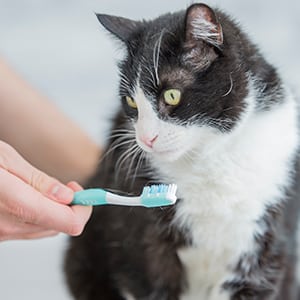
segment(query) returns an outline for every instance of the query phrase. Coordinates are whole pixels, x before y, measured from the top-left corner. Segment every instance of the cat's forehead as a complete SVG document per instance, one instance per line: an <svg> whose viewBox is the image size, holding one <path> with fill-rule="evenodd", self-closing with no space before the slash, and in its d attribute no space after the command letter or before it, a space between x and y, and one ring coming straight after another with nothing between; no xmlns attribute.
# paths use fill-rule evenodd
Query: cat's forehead
<svg viewBox="0 0 300 300"><path fill-rule="evenodd" d="M179 16L174 14L169 14L160 17L154 20L146 21L139 28L131 38L128 42L129 50L132 54L139 56L141 53L148 58L152 56L154 51L167 51L175 53L183 39L184 29L184 23L182 18L179 18Z"/></svg>
<svg viewBox="0 0 300 300"><path fill-rule="evenodd" d="M144 82L149 81L155 86L154 82L164 83L168 85L183 85L185 86L192 83L194 79L194 74L183 65L180 52L182 48L180 44L180 38L174 34L164 29L153 34L148 33L143 36L143 38L136 42L133 49L129 49L129 55L131 59L127 60L127 65L128 71L131 70L131 78L135 81L138 79Z"/></svg>
<svg viewBox="0 0 300 300"><path fill-rule="evenodd" d="M156 92L170 88L177 88L182 90L192 85L195 81L195 74L191 72L187 69L183 67L178 64L164 64L164 63L157 65L154 64L151 66L152 61L148 64L141 62L139 66L139 71L134 79L135 85L138 85L144 88L144 90L149 91L152 87Z"/></svg>
<svg viewBox="0 0 300 300"><path fill-rule="evenodd" d="M167 67L162 67L160 73L159 78L161 82L167 85L173 85L178 86L182 85L183 86L187 86L193 83L195 78L194 77L193 73L189 72L188 70L181 67L177 67L165 66Z"/></svg>

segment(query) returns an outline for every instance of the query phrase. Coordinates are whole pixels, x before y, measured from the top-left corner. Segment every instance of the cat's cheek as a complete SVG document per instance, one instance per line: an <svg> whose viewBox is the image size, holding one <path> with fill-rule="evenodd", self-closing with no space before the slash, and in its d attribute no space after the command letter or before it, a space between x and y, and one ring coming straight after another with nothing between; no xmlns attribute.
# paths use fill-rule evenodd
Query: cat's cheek
<svg viewBox="0 0 300 300"><path fill-rule="evenodd" d="M154 157L157 161L170 162L174 162L178 160L182 157L183 157L185 153L186 152L179 149L176 149L172 151L171 150L163 152L157 152L153 151L152 153L153 159Z"/></svg>
<svg viewBox="0 0 300 300"><path fill-rule="evenodd" d="M160 141L156 144L153 150L152 155L158 160L166 161L170 162L174 162L182 158L183 157L185 157L190 150L192 143L193 142L189 140L188 136L181 136L177 138L174 138L174 142L172 143L159 143Z"/></svg>

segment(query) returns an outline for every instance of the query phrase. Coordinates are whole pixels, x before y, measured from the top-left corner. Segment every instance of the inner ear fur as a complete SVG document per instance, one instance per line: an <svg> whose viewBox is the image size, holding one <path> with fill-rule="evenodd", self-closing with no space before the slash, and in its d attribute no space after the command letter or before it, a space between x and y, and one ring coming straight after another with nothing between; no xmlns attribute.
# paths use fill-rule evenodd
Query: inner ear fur
<svg viewBox="0 0 300 300"><path fill-rule="evenodd" d="M220 24L214 11L208 6L204 4L192 4L187 10L185 18L185 40L184 45L185 53L183 57L184 63L192 67L197 70L202 70L207 68L218 56L216 49L220 49L223 43L223 33L221 24Z"/></svg>
<svg viewBox="0 0 300 300"><path fill-rule="evenodd" d="M221 24L220 24L214 11L208 6L204 4L192 4L187 10L185 20L185 37L186 43L192 45L199 41L203 41L211 45L216 47L220 47L223 43L223 33Z"/></svg>

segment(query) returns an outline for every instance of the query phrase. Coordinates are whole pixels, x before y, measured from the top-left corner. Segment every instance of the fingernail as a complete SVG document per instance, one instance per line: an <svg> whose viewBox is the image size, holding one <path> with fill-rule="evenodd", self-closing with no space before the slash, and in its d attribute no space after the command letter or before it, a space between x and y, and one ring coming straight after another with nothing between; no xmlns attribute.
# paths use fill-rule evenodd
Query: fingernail
<svg viewBox="0 0 300 300"><path fill-rule="evenodd" d="M58 184L54 186L51 191L51 195L55 197L57 200L70 201L72 200L74 193L71 189L61 184Z"/></svg>

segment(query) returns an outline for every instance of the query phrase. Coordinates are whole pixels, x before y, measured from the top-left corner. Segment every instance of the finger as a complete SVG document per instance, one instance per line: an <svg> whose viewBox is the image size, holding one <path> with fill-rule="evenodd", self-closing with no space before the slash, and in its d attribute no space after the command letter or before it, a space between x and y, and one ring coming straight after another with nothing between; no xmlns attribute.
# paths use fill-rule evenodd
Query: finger
<svg viewBox="0 0 300 300"><path fill-rule="evenodd" d="M39 239L49 237L53 237L59 234L59 232L48 230L41 230L39 231L34 233L29 231L29 232L24 231L19 232L9 235L4 236L0 236L0 241L17 240L24 240Z"/></svg>
<svg viewBox="0 0 300 300"><path fill-rule="evenodd" d="M72 231L68 233L70 235L77 236L81 234L83 232L85 224L87 223L91 216L92 212L92 206L87 206L73 205L75 206L71 206L71 208L74 214L77 216L79 223L76 224L75 223ZM81 225L84 224L84 226Z"/></svg>
<svg viewBox="0 0 300 300"><path fill-rule="evenodd" d="M88 206L84 207L76 205L74 206L72 206L72 208L75 214L79 215L82 221L82 222L86 223L90 217L92 212L92 206ZM67 184L74 192L79 191L84 189L76 182L72 181ZM85 210L82 210L82 208L85 208Z"/></svg>
<svg viewBox="0 0 300 300"><path fill-rule="evenodd" d="M74 191L74 192L79 191L84 189L77 183L78 182L72 181L70 182L66 185Z"/></svg>
<svg viewBox="0 0 300 300"><path fill-rule="evenodd" d="M14 239L15 240L24 240L39 239L49 237L53 237L59 234L60 233L55 231L49 230L46 230L35 233L26 233L21 235L17 235L10 239L10 240Z"/></svg>
<svg viewBox="0 0 300 300"><path fill-rule="evenodd" d="M68 187L64 185L54 178L51 177L39 170L34 167L25 160L17 151L7 144L0 141L0 154L1 152L0 166L4 169L18 177L46 196L52 199L61 203L69 203L72 201L74 194L72 190Z"/></svg>
<svg viewBox="0 0 300 300"><path fill-rule="evenodd" d="M18 220L4 214L0 214L0 241L8 240L21 239L34 239L44 237L48 237L53 236L58 234L58 232L56 231L51 230L47 230L38 226L29 224L21 223Z"/></svg>
<svg viewBox="0 0 300 300"><path fill-rule="evenodd" d="M16 177L0 168L0 200L0 209L8 214L18 219L22 222L37 225L43 228L66 233L70 235L79 235L82 231L91 214L91 207L77 206L70 206L55 202L47 198L17 177Z"/></svg>

